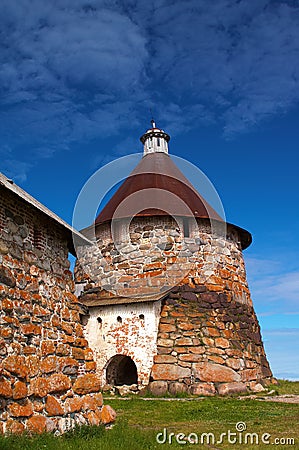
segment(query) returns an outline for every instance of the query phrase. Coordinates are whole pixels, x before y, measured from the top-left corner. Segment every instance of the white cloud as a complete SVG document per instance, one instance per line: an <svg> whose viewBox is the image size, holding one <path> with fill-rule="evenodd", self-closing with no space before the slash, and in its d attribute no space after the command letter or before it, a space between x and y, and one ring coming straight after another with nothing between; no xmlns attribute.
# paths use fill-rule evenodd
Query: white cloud
<svg viewBox="0 0 299 450"><path fill-rule="evenodd" d="M267 356L273 373L275 377L286 379L299 380L299 363L298 352L294 351L294 344L296 347L299 337L299 328L276 328L274 329L263 329L264 343Z"/></svg>
<svg viewBox="0 0 299 450"><path fill-rule="evenodd" d="M258 309L261 316L274 315L278 313L289 314L299 314L299 268L290 269L288 265L288 252L284 252L279 259L264 259L257 256L245 257L247 276L253 300ZM289 254L290 260L298 260L298 255L294 254Z"/></svg>
<svg viewBox="0 0 299 450"><path fill-rule="evenodd" d="M299 308L299 271L289 273L270 275L272 276L267 276L262 279L255 282L254 290L256 295L263 296L267 301L272 302L280 301L288 304L289 305L292 303Z"/></svg>
<svg viewBox="0 0 299 450"><path fill-rule="evenodd" d="M49 157L57 151L66 149L73 142L87 141L101 135L112 135L127 123L129 112L131 113L131 123L136 122L137 113L134 104L142 100L145 82L144 61L148 56L145 38L141 29L126 15L113 9L103 2L93 2L94 6L86 7L86 3L82 1L71 2L65 1L42 4L38 0L4 1L0 4L0 17L2 36L0 47L0 90L2 98L0 109L0 132L5 143L13 149L16 157L16 153L21 153L21 147L29 147L26 156L32 166L37 157Z"/></svg>
<svg viewBox="0 0 299 450"><path fill-rule="evenodd" d="M148 27L155 32L155 38L151 42L155 56L152 63L153 70L159 74L165 90L173 95L173 100L190 107L195 104L205 104L205 111L213 111L219 121L223 120L224 133L228 136L247 130L274 115L284 112L299 101L299 9L292 2L276 2L264 0L246 1L216 0L212 2L200 1L178 2L164 1L156 3Z"/></svg>
<svg viewBox="0 0 299 450"><path fill-rule="evenodd" d="M29 170L32 166L31 164L26 162L12 159L5 159L1 161L1 166L2 164L1 171L3 167L3 170L4 174L9 178L13 179L13 180L21 183L27 180L27 174Z"/></svg>
<svg viewBox="0 0 299 450"><path fill-rule="evenodd" d="M122 2L98 0L64 0L42 3L37 0L3 0L0 5L0 23L2 32L0 47L0 130L3 142L14 150L14 160L22 147L30 144L33 153L27 152L27 160L33 165L41 148L41 157L66 148L74 142L85 142L103 135L112 135L123 129L136 126L152 106L155 115L172 134L181 133L200 124L218 123L227 137L246 131L277 114L283 114L299 102L299 9L295 2L266 0L215 0L211 2L204 0L191 0L180 2L174 0L132 1Z"/></svg>

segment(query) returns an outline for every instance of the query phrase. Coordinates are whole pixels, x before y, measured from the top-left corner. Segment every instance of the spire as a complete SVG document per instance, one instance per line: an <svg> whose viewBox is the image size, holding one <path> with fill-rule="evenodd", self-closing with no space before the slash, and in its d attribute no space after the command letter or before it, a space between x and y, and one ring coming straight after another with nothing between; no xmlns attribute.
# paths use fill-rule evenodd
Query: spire
<svg viewBox="0 0 299 450"><path fill-rule="evenodd" d="M165 131L161 129L156 127L155 119L152 119L151 122L152 127L143 134L140 139L144 146L144 156L150 153L155 153L160 152L168 154L168 144L170 137Z"/></svg>

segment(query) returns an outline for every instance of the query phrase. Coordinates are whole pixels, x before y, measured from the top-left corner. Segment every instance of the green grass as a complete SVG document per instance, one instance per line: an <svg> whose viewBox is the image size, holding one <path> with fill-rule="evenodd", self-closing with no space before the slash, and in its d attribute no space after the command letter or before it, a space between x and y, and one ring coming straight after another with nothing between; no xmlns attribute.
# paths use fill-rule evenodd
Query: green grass
<svg viewBox="0 0 299 450"><path fill-rule="evenodd" d="M294 394L299 395L299 381L293 382L286 380L278 380L278 385L272 385L268 388L271 390L272 389L276 391L279 395L288 394Z"/></svg>
<svg viewBox="0 0 299 450"><path fill-rule="evenodd" d="M208 398L198 401L179 401L145 400L136 397L126 400L118 398L106 400L117 412L118 416L115 426L107 431L104 427L83 427L60 437L45 434L40 436L20 436L0 437L0 450L140 450L192 448L219 449L248 449L253 450L274 448L279 449L299 449L299 405L282 403L266 402L248 399L240 400L233 398ZM174 442L170 444L160 444L156 442L156 435L166 427L168 434L182 432L186 435L192 432L198 434L212 432L218 438L222 433L230 431L235 432L235 425L239 422L245 422L249 433L254 432L260 436L264 433L271 434L270 443L276 438L295 438L295 445L268 445L260 443L260 445L231 444L225 440L223 444L181 445ZM280 381L278 385L273 387L281 394L298 393L299 383Z"/></svg>

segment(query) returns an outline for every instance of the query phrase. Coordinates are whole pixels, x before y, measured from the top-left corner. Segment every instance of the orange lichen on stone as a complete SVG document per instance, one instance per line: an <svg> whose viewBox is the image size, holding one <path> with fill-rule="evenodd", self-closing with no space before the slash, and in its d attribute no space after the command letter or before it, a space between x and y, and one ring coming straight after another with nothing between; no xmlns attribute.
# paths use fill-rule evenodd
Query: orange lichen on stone
<svg viewBox="0 0 299 450"><path fill-rule="evenodd" d="M23 378L27 376L29 372L29 369L25 362L25 358L24 356L16 355L11 355L6 358L3 363L3 367L8 371L20 377L21 378Z"/></svg>
<svg viewBox="0 0 299 450"><path fill-rule="evenodd" d="M14 417L30 417L33 413L33 407L31 401L27 400L22 403L24 404L16 403L12 403L8 405L8 409L11 416Z"/></svg>
<svg viewBox="0 0 299 450"><path fill-rule="evenodd" d="M11 397L12 395L12 391L11 384L8 380L2 379L0 379L0 396L7 398Z"/></svg>
<svg viewBox="0 0 299 450"><path fill-rule="evenodd" d="M48 392L51 393L57 393L66 391L71 388L71 382L68 376L66 375L57 373L52 375L47 379L49 384L48 385Z"/></svg>
<svg viewBox="0 0 299 450"><path fill-rule="evenodd" d="M32 433L40 434L46 431L47 425L47 418L41 415L37 415L29 418L27 422L27 430Z"/></svg>
<svg viewBox="0 0 299 450"><path fill-rule="evenodd" d="M100 380L96 374L87 374L77 378L73 386L73 391L78 394L87 394L93 392L97 392L100 390L101 386Z"/></svg>
<svg viewBox="0 0 299 450"><path fill-rule="evenodd" d="M41 398L46 396L49 391L50 388L49 383L49 379L43 377L39 377L34 379L30 382L29 393Z"/></svg>
<svg viewBox="0 0 299 450"><path fill-rule="evenodd" d="M109 405L104 405L101 411L100 418L100 419L103 424L108 424L114 422L116 418L116 413L113 408Z"/></svg>
<svg viewBox="0 0 299 450"><path fill-rule="evenodd" d="M20 381L16 381L14 385L12 395L13 399L20 399L24 398L28 395L28 391L26 383Z"/></svg>
<svg viewBox="0 0 299 450"><path fill-rule="evenodd" d="M48 395L46 399L46 401L45 408L49 416L59 416L64 415L64 410L59 401L54 397L50 395Z"/></svg>

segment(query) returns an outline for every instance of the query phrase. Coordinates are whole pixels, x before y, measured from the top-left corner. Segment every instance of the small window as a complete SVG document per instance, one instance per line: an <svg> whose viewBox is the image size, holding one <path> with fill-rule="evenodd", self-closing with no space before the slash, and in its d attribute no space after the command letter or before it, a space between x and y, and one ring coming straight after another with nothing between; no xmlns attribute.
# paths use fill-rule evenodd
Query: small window
<svg viewBox="0 0 299 450"><path fill-rule="evenodd" d="M144 314L140 314L139 317L139 319L144 320Z"/></svg>
<svg viewBox="0 0 299 450"><path fill-rule="evenodd" d="M189 220L185 218L183 220L183 229L184 237L190 237L189 222Z"/></svg>
<svg viewBox="0 0 299 450"><path fill-rule="evenodd" d="M160 138L158 136L157 141L157 146L160 146Z"/></svg>
<svg viewBox="0 0 299 450"><path fill-rule="evenodd" d="M101 324L102 324L102 318L100 317L98 317L97 320L98 323Z"/></svg>
<svg viewBox="0 0 299 450"><path fill-rule="evenodd" d="M121 316L118 316L117 318L117 322L122 323L122 320Z"/></svg>

